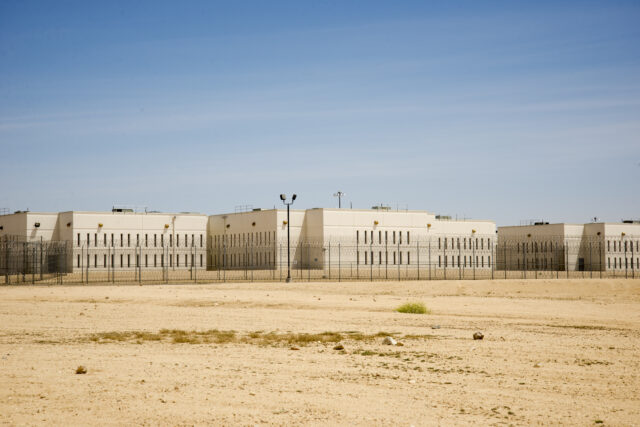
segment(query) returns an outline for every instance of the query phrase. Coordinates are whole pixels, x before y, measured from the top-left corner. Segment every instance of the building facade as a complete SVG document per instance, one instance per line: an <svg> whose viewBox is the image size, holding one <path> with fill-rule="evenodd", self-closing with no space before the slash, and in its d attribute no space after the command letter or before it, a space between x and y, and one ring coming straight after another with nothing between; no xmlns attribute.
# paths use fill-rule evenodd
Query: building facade
<svg viewBox="0 0 640 427"><path fill-rule="evenodd" d="M434 268L471 268L492 269L496 227L493 221L456 220L446 217L440 217L425 211L394 211L375 207L370 210L320 208L290 211L290 224L287 223L287 213L285 209L259 210L231 214L213 215L209 217L208 237L209 241L209 264L212 269L280 268L287 263L287 230L290 226L291 251L289 255L293 268L319 270L338 263L355 268L428 265Z"/></svg>
<svg viewBox="0 0 640 427"><path fill-rule="evenodd" d="M130 210L115 210L111 212L88 212L72 211L56 213L21 212L9 215L0 216L0 239L21 243L26 246L39 242L61 242L65 244L65 259L55 261L64 265L59 269L69 273L80 271L99 271L110 272L133 271L137 268L206 269L206 239L207 215L191 213L137 213ZM42 255L38 261L38 252L33 254L27 248L20 257L35 258L18 261L31 265L43 265L48 262Z"/></svg>
<svg viewBox="0 0 640 427"><path fill-rule="evenodd" d="M640 269L640 221L626 221L621 223L553 224L540 222L533 225L498 227L498 242L496 253L498 264L509 270L576 271L618 271L625 270L634 271Z"/></svg>

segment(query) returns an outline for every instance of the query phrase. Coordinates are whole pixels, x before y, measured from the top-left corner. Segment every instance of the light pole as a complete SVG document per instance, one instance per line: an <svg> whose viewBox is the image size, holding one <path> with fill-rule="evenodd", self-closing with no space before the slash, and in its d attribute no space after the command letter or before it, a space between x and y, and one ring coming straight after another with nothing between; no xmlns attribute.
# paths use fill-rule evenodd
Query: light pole
<svg viewBox="0 0 640 427"><path fill-rule="evenodd" d="M290 265L290 205L294 202L298 195L293 194L290 202L286 203L286 195L281 193L280 198L287 207L287 262L288 272L286 282L291 282Z"/></svg>
<svg viewBox="0 0 640 427"><path fill-rule="evenodd" d="M341 198L347 194L343 193L345 192L339 191L338 192L333 194L333 196L338 198L339 204L339 208L341 208Z"/></svg>

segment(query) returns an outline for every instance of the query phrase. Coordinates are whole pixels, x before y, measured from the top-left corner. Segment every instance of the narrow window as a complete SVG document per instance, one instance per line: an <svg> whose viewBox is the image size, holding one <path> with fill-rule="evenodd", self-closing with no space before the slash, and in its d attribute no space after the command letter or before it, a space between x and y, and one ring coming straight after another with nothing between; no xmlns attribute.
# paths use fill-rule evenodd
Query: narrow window
<svg viewBox="0 0 640 427"><path fill-rule="evenodd" d="M402 244L403 242L402 235L402 231L399 231L399 244ZM401 261L400 264L402 263Z"/></svg>
<svg viewBox="0 0 640 427"><path fill-rule="evenodd" d="M410 265L410 252L407 252L407 265ZM407 239L407 244L409 244L409 242ZM458 259L459 261L459 257L458 255Z"/></svg>
<svg viewBox="0 0 640 427"><path fill-rule="evenodd" d="M169 246L172 247L173 247L173 235L169 235Z"/></svg>
<svg viewBox="0 0 640 427"><path fill-rule="evenodd" d="M442 263L441 262L441 256L438 256L438 267L441 267Z"/></svg>
<svg viewBox="0 0 640 427"><path fill-rule="evenodd" d="M388 243L388 231L385 231L385 243Z"/></svg>
<svg viewBox="0 0 640 427"><path fill-rule="evenodd" d="M200 234L200 247L203 247L203 236L204 235Z"/></svg>
<svg viewBox="0 0 640 427"><path fill-rule="evenodd" d="M127 247L131 247L131 237L129 232L127 235Z"/></svg>
<svg viewBox="0 0 640 427"><path fill-rule="evenodd" d="M393 253L393 265L395 265L397 261L396 257L397 257L395 250Z"/></svg>
<svg viewBox="0 0 640 427"><path fill-rule="evenodd" d="M107 247L107 235L105 232L104 237L104 246Z"/></svg>
<svg viewBox="0 0 640 427"><path fill-rule="evenodd" d="M114 247L114 233L111 233L111 246Z"/></svg>
<svg viewBox="0 0 640 427"><path fill-rule="evenodd" d="M204 255L200 254L200 267L204 266L203 265L203 256Z"/></svg>
<svg viewBox="0 0 640 427"><path fill-rule="evenodd" d="M81 242L80 233L77 233L77 245L80 246L81 244Z"/></svg>
<svg viewBox="0 0 640 427"><path fill-rule="evenodd" d="M382 253L383 252L379 251L379 265L383 264L382 263Z"/></svg>
<svg viewBox="0 0 640 427"><path fill-rule="evenodd" d="M358 250L357 252L357 263L359 266L360 262L360 254L359 256L360 252Z"/></svg>
<svg viewBox="0 0 640 427"><path fill-rule="evenodd" d="M180 246L179 237L180 237L179 234L176 234L176 247L179 247Z"/></svg>
<svg viewBox="0 0 640 427"><path fill-rule="evenodd" d="M81 265L81 259L80 255L77 255L77 267L80 267Z"/></svg>
<svg viewBox="0 0 640 427"><path fill-rule="evenodd" d="M370 232L370 239L372 245L374 242L374 232L372 229Z"/></svg>
<svg viewBox="0 0 640 427"><path fill-rule="evenodd" d="M356 230L356 243L359 243L359 230Z"/></svg>
<svg viewBox="0 0 640 427"><path fill-rule="evenodd" d="M87 248L90 244L90 233L87 233L87 241L86 239Z"/></svg>
<svg viewBox="0 0 640 427"><path fill-rule="evenodd" d="M94 233L94 246L97 247L98 245L98 234L96 233Z"/></svg>
<svg viewBox="0 0 640 427"><path fill-rule="evenodd" d="M107 256L106 253L104 256L103 263L104 265L102 266L106 268L107 266Z"/></svg>
<svg viewBox="0 0 640 427"><path fill-rule="evenodd" d="M364 244L367 244L368 243L367 238L367 233L368 232L364 231ZM366 262L365 263L366 265Z"/></svg>
<svg viewBox="0 0 640 427"><path fill-rule="evenodd" d="M410 233L411 232L407 231L407 243L409 246L410 242Z"/></svg>
<svg viewBox="0 0 640 427"><path fill-rule="evenodd" d="M154 261L154 267L157 267L157 254L154 254L154 259L153 257Z"/></svg>
<svg viewBox="0 0 640 427"><path fill-rule="evenodd" d="M441 249L441 238L438 238L438 249Z"/></svg>
<svg viewBox="0 0 640 427"><path fill-rule="evenodd" d="M383 243L382 242L382 233L383 232L379 231L379 244Z"/></svg>
<svg viewBox="0 0 640 427"><path fill-rule="evenodd" d="M368 253L366 250L364 253L364 264L367 265L367 257Z"/></svg>
<svg viewBox="0 0 640 427"><path fill-rule="evenodd" d="M120 267L122 268L124 266L123 259L123 254L121 254L120 257Z"/></svg>
<svg viewBox="0 0 640 427"><path fill-rule="evenodd" d="M161 234L161 246L164 247L164 234Z"/></svg>
<svg viewBox="0 0 640 427"><path fill-rule="evenodd" d="M120 246L122 247L124 246L124 242L123 233L121 233L120 236Z"/></svg>
<svg viewBox="0 0 640 427"><path fill-rule="evenodd" d="M397 232L393 231L393 244L397 243L396 242L396 233ZM394 263L395 265L395 262Z"/></svg>
<svg viewBox="0 0 640 427"><path fill-rule="evenodd" d="M130 254L128 254L127 257L127 267L129 267L130 269L131 265L131 261L130 263L131 259Z"/></svg>
<svg viewBox="0 0 640 427"><path fill-rule="evenodd" d="M148 254L145 254L145 267L148 267Z"/></svg>

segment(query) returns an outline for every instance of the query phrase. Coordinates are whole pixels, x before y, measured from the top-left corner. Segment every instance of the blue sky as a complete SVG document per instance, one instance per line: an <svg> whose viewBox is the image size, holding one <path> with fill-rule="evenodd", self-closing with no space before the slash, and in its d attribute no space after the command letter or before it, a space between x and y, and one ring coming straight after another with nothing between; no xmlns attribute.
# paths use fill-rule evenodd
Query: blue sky
<svg viewBox="0 0 640 427"><path fill-rule="evenodd" d="M278 194L297 192L296 208L338 206L332 194L341 189L355 209L382 203L452 215L495 220L501 225L516 224L525 219L585 222L594 216L611 222L640 215L640 2L521 2L231 1L41 2L4 0L0 6L0 208L40 210L109 210L113 204L131 204L157 210L214 213L233 211L236 205L270 208L279 203Z"/></svg>

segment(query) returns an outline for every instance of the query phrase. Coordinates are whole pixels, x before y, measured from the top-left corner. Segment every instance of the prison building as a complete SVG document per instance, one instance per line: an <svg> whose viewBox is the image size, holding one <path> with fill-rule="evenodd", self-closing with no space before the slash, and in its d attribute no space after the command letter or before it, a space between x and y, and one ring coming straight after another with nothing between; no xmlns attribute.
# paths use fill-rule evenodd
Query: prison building
<svg viewBox="0 0 640 427"><path fill-rule="evenodd" d="M65 242L66 247L63 271L71 273L79 271L120 271L133 270L137 268L206 269L206 239L207 215L193 213L180 213L134 212L128 209L115 209L111 212L92 212L72 211L56 213L28 212L18 212L8 215L0 216L0 239L27 244L46 241Z"/></svg>
<svg viewBox="0 0 640 427"><path fill-rule="evenodd" d="M531 225L499 227L496 253L498 265L509 270L576 271L634 271L640 269L640 221L624 221L619 223L594 223L578 224L537 222Z"/></svg>
<svg viewBox="0 0 640 427"><path fill-rule="evenodd" d="M210 242L209 263L212 269L279 268L287 263L287 227L290 226L290 255L292 267L303 269L325 269L329 265L341 264L361 268L368 266L400 266L431 265L435 268L492 268L496 226L493 221L459 220L435 215L426 211L395 211L379 207L375 207L369 210L320 208L290 211L290 224L287 223L286 209L260 210L209 216L208 238Z"/></svg>

